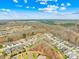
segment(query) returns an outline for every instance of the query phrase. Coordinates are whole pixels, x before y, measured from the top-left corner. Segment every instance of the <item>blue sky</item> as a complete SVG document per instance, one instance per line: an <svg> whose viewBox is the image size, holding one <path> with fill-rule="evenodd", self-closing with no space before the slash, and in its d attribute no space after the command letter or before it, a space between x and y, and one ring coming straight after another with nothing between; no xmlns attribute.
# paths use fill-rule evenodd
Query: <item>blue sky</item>
<svg viewBox="0 0 79 59"><path fill-rule="evenodd" d="M79 0L0 0L0 19L79 19Z"/></svg>

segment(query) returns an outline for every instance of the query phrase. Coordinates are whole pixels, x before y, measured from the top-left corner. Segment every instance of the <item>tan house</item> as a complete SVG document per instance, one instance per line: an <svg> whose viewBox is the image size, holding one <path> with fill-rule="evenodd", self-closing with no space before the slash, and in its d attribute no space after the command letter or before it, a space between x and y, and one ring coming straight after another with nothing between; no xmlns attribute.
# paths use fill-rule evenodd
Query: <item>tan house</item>
<svg viewBox="0 0 79 59"><path fill-rule="evenodd" d="M5 41L5 37L4 36L0 36L0 43L6 42Z"/></svg>

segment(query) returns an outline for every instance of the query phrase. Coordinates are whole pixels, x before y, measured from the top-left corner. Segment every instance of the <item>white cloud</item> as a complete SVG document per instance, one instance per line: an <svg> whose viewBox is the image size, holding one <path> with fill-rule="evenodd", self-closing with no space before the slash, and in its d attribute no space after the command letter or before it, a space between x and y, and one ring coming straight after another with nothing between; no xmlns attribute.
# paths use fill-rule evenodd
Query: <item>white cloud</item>
<svg viewBox="0 0 79 59"><path fill-rule="evenodd" d="M62 2L61 6L65 6L64 2L63 4Z"/></svg>
<svg viewBox="0 0 79 59"><path fill-rule="evenodd" d="M24 7L21 5L15 5L18 7Z"/></svg>
<svg viewBox="0 0 79 59"><path fill-rule="evenodd" d="M39 8L38 10L46 12L52 12L53 11L52 8Z"/></svg>
<svg viewBox="0 0 79 59"><path fill-rule="evenodd" d="M48 12L52 13L52 12L56 14L59 12L57 10L59 7L55 5L49 5L45 8L39 8L38 10L46 12Z"/></svg>
<svg viewBox="0 0 79 59"><path fill-rule="evenodd" d="M67 6L71 6L71 3L67 3Z"/></svg>
<svg viewBox="0 0 79 59"><path fill-rule="evenodd" d="M77 12L73 12L72 14L79 14L79 11L75 11Z"/></svg>
<svg viewBox="0 0 79 59"><path fill-rule="evenodd" d="M59 0L52 0L56 2Z"/></svg>
<svg viewBox="0 0 79 59"><path fill-rule="evenodd" d="M35 7L31 7L34 9L35 9Z"/></svg>
<svg viewBox="0 0 79 59"><path fill-rule="evenodd" d="M53 8L39 8L38 10L45 12L54 13L54 14L58 14L58 11L56 10L51 9Z"/></svg>
<svg viewBox="0 0 79 59"><path fill-rule="evenodd" d="M26 8L31 8L28 6L26 6Z"/></svg>
<svg viewBox="0 0 79 59"><path fill-rule="evenodd" d="M59 0L36 0L36 2L40 1L44 2L51 1L57 2Z"/></svg>
<svg viewBox="0 0 79 59"><path fill-rule="evenodd" d="M5 16L10 15L8 14L12 11L9 9L3 8L1 9L0 10L0 15L4 15Z"/></svg>
<svg viewBox="0 0 79 59"><path fill-rule="evenodd" d="M1 9L0 10L0 11L5 12L10 12L12 10L3 8Z"/></svg>
<svg viewBox="0 0 79 59"><path fill-rule="evenodd" d="M1 12L2 15L8 15L8 12Z"/></svg>
<svg viewBox="0 0 79 59"><path fill-rule="evenodd" d="M47 2L43 1L41 1L40 4L47 4Z"/></svg>
<svg viewBox="0 0 79 59"><path fill-rule="evenodd" d="M48 5L47 8L51 8L53 10L57 10L59 7L55 5Z"/></svg>
<svg viewBox="0 0 79 59"><path fill-rule="evenodd" d="M13 0L14 3L18 3L18 0Z"/></svg>
<svg viewBox="0 0 79 59"><path fill-rule="evenodd" d="M51 0L35 0L38 1L53 1Z"/></svg>
<svg viewBox="0 0 79 59"><path fill-rule="evenodd" d="M12 11L10 15L7 14L7 15L5 15L0 13L0 19L9 19L9 20L14 19L15 20L16 19L16 20L19 20L19 19L37 19L38 20L38 19L79 19L79 14L69 14L68 16L67 14L63 13L63 15L59 15L52 12L52 13L47 13L47 12L28 12L28 11L27 12L21 12L21 11L20 12L19 11L14 13ZM57 11L56 12L57 12ZM10 16L11 15L11 16Z"/></svg>
<svg viewBox="0 0 79 59"><path fill-rule="evenodd" d="M24 0L25 3L27 3L27 0Z"/></svg>
<svg viewBox="0 0 79 59"><path fill-rule="evenodd" d="M39 8L38 10L46 12L51 12L52 10L52 8Z"/></svg>
<svg viewBox="0 0 79 59"><path fill-rule="evenodd" d="M56 14L58 14L58 11L52 11Z"/></svg>
<svg viewBox="0 0 79 59"><path fill-rule="evenodd" d="M60 7L60 11L61 9L62 11L67 9L65 8L67 7Z"/></svg>

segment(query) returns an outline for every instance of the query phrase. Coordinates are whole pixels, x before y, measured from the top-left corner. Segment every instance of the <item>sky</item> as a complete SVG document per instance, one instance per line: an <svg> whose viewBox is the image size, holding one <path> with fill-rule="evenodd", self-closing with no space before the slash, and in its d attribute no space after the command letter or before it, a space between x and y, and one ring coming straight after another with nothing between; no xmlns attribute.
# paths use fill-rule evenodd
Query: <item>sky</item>
<svg viewBox="0 0 79 59"><path fill-rule="evenodd" d="M79 19L79 0L0 0L0 19Z"/></svg>

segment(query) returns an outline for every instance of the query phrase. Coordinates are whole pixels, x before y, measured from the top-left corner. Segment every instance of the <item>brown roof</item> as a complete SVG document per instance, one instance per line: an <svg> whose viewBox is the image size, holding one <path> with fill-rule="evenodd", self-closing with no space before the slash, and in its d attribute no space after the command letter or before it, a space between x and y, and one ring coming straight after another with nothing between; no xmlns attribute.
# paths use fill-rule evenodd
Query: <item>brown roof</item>
<svg viewBox="0 0 79 59"><path fill-rule="evenodd" d="M0 43L3 43L5 40L6 39L2 36L0 36Z"/></svg>

